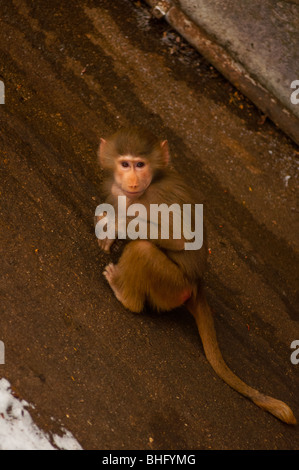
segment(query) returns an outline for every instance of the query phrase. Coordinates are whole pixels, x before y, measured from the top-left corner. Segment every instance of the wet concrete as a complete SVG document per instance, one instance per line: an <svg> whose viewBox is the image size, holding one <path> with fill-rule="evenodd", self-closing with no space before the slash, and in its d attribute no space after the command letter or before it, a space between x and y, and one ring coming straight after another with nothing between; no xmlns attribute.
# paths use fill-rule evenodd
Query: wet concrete
<svg viewBox="0 0 299 470"><path fill-rule="evenodd" d="M15 0L0 5L0 78L5 84L5 105L0 106L0 193L1 311L0 338L5 344L5 365L0 365L0 373L11 382L17 394L35 405L34 418L43 429L57 432L64 425L86 449L299 449L298 428L288 427L237 394L216 377L205 359L193 320L183 309L158 316L151 312L138 316L126 311L113 296L101 273L109 258L98 250L93 228L93 212L100 199L101 174L95 161L99 139L123 125L143 124L169 141L175 166L202 195L205 220L209 231L210 265L206 280L209 298L215 314L219 340L226 360L239 375L252 385L287 402L299 418L298 385L298 367L290 362L290 342L299 338L297 301L298 267L296 164L299 149L171 29L164 23L154 21L143 3L130 1L86 0L79 2L54 1L47 4L30 0Z"/></svg>

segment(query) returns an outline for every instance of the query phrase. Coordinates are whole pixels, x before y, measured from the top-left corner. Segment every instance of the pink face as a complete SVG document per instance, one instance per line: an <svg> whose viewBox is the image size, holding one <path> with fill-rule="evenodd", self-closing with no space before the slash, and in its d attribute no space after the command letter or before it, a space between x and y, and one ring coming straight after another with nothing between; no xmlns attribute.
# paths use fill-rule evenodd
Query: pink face
<svg viewBox="0 0 299 470"><path fill-rule="evenodd" d="M129 155L121 156L116 159L115 182L123 194L129 198L133 199L141 196L150 185L152 178L152 171L149 163L146 158L136 157Z"/></svg>

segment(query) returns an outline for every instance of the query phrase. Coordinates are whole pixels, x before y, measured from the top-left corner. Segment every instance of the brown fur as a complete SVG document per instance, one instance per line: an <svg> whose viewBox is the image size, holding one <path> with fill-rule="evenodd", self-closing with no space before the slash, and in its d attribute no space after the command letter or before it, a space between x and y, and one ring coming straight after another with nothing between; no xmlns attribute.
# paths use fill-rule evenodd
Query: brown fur
<svg viewBox="0 0 299 470"><path fill-rule="evenodd" d="M105 276L119 301L132 312L141 312L147 300L156 310L170 310L181 305L190 297L186 304L187 308L195 318L207 358L216 373L234 389L251 400L260 407L268 411L281 420L289 424L295 424L296 420L291 410L285 403L264 395L247 385L230 370L223 359L217 341L212 314L204 294L201 281L206 267L207 251L206 244L198 251L188 251L183 249L183 240L174 240L171 233L169 240L136 240L128 243L117 265L109 264L104 271ZM166 140L161 143L150 132L134 128L121 130L107 140L102 140L99 152L100 162L103 168L107 170L106 189L108 193L107 201L117 209L117 194L123 194L127 189L125 183L120 187L113 177L118 156L132 155L132 169L137 158L141 157L150 163L152 178L151 184L137 197L127 198L127 205L136 202L143 204L149 213L150 204L169 204L178 203L182 209L183 204L193 204L197 201L191 191L176 172L169 167L169 154ZM142 186L136 167L123 175L134 173L135 188ZM100 247L108 251L113 241L99 242Z"/></svg>

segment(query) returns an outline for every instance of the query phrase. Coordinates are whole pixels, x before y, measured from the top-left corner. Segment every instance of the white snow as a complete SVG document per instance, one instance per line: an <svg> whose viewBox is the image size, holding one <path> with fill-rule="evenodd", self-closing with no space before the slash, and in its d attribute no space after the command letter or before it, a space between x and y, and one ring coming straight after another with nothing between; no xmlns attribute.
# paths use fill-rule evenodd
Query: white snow
<svg viewBox="0 0 299 470"><path fill-rule="evenodd" d="M80 445L69 431L63 429L63 436L48 434L38 428L38 427L33 421L30 414L27 409L30 405L24 400L20 400L13 396L9 382L4 378L0 380L0 450L83 450Z"/></svg>

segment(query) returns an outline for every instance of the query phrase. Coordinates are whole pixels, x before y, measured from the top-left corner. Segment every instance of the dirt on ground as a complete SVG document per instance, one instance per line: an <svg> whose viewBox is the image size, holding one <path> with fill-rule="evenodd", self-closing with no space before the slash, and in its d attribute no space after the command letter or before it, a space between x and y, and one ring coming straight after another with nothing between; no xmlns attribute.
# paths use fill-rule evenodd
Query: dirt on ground
<svg viewBox="0 0 299 470"><path fill-rule="evenodd" d="M115 298L102 273L110 258L99 251L93 225L94 208L101 202L101 175L96 156L99 140L124 125L144 125L169 142L173 163L190 185L200 192L204 209L204 218L209 234L209 268L206 278L208 297L214 312L220 345L227 362L246 382L266 393L287 402L299 420L298 366L291 362L291 342L299 339L297 290L298 280L297 147L164 22L152 18L144 2L125 0L83 0L79 2L13 0L0 5L0 79L5 83L5 104L0 106L0 306L0 339L5 343L5 364L0 366L0 376L8 379L17 394L35 406L31 416L44 430L57 433L63 427L71 431L84 449L299 449L299 428L285 425L233 391L217 377L206 361L194 321L183 308L159 315L147 310L143 315L135 315L125 310Z"/></svg>

